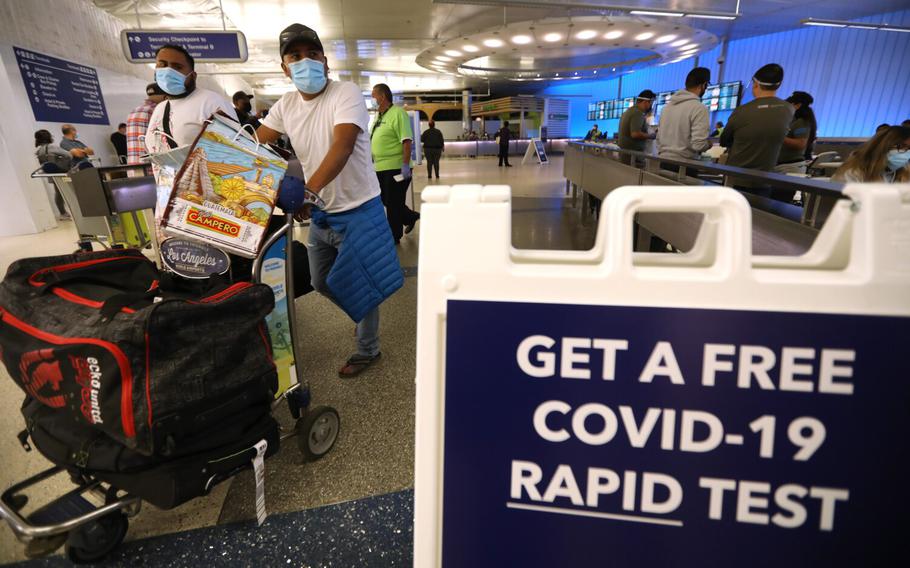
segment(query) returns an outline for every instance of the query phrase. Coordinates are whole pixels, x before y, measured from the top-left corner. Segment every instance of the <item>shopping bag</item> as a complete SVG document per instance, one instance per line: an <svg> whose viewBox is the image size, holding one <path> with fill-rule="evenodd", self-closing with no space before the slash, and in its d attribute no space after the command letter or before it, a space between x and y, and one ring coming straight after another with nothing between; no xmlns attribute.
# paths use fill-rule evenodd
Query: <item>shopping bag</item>
<svg viewBox="0 0 910 568"><path fill-rule="evenodd" d="M165 210L172 192L177 172L181 169L189 154L190 146L184 146L160 152L151 152L148 156L156 182L157 190L157 198L155 210L155 238L160 245L166 238L162 225ZM162 132L156 132L155 135L168 136ZM159 146L159 148L167 148L167 145Z"/></svg>
<svg viewBox="0 0 910 568"><path fill-rule="evenodd" d="M206 126L189 150L188 156L176 175L170 196L163 211L162 227L167 235L185 237L203 241L225 249L235 254L249 258L255 257L264 241L267 226L275 205L279 184L287 169L287 162L270 148L261 144L236 121L216 113L206 122Z"/></svg>

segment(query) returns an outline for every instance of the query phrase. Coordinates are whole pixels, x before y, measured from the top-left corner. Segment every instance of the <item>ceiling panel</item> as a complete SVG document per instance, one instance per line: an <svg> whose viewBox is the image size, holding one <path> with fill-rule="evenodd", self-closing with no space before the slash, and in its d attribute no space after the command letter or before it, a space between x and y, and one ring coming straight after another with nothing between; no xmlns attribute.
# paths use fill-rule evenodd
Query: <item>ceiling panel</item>
<svg viewBox="0 0 910 568"><path fill-rule="evenodd" d="M518 3L484 0L484 4L444 3L424 0L223 0L225 26L242 30L249 40L250 61L239 65L207 65L205 71L239 74L254 87L281 82L277 38L281 29L293 22L303 23L316 29L324 43L331 68L343 78L357 81L366 88L378 77L388 73L402 84L417 85L432 84L432 73L416 65L414 59L417 54L439 42L513 22L548 18L619 14L603 6L621 4L634 5L639 8L724 12L735 11L736 0L616 0L601 2L594 0L522 0ZM908 0L742 0L740 10L742 17L734 22L686 19L685 23L731 40L797 28L801 19L809 17L845 20L905 9ZM131 27L136 27L138 17L143 28L222 28L222 16L217 0L93 0L97 6L124 20ZM477 79L442 77L437 84L453 89L471 86L486 90L488 84Z"/></svg>

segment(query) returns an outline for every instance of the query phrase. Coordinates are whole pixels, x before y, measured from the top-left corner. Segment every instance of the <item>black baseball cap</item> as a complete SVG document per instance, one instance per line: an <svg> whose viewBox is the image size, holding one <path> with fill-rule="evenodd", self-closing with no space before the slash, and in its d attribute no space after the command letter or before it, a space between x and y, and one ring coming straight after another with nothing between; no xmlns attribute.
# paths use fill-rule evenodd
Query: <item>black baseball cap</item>
<svg viewBox="0 0 910 568"><path fill-rule="evenodd" d="M320 51L324 51L323 46L316 32L310 28L304 25L298 23L294 23L283 30L279 35L280 55L283 57L290 46L295 43L304 41L317 46Z"/></svg>
<svg viewBox="0 0 910 568"><path fill-rule="evenodd" d="M159 86L156 82L151 82L153 83L148 84L146 88L146 96L162 95L166 96L166 94Z"/></svg>
<svg viewBox="0 0 910 568"><path fill-rule="evenodd" d="M771 63L763 66L753 75L753 82L766 89L775 90L780 87L784 77L784 70L779 64Z"/></svg>
<svg viewBox="0 0 910 568"><path fill-rule="evenodd" d="M656 99L656 94L652 91L650 89L646 89L641 92L637 97L638 100L652 100Z"/></svg>
<svg viewBox="0 0 910 568"><path fill-rule="evenodd" d="M243 91L236 91L232 96L232 102L234 102L238 100L238 99L245 98L251 99L255 96L252 94L248 94Z"/></svg>

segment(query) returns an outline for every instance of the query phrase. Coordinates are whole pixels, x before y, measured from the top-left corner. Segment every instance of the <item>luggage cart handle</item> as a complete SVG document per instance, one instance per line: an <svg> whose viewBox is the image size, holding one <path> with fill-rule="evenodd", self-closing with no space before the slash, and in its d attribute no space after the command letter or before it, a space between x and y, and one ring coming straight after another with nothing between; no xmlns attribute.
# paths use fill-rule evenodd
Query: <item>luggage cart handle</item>
<svg viewBox="0 0 910 568"><path fill-rule="evenodd" d="M252 281L255 283L261 283L261 271L263 262L265 255L272 245L276 242L283 236L288 236L288 247L293 239L293 228L294 220L292 214L286 214L285 223L282 228L271 235L263 244L258 255L254 259L252 270Z"/></svg>

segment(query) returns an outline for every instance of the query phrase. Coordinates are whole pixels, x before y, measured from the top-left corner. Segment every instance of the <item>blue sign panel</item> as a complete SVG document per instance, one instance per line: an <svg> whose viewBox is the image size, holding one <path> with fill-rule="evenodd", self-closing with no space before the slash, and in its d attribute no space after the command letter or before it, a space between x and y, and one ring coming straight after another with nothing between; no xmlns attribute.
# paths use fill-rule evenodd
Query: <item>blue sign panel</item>
<svg viewBox="0 0 910 568"><path fill-rule="evenodd" d="M108 118L96 69L18 47L14 47L15 56L36 121L46 122L93 124L109 124Z"/></svg>
<svg viewBox="0 0 910 568"><path fill-rule="evenodd" d="M248 56L245 37L240 31L202 31L170 30L122 30L121 41L125 55L129 61L136 63L154 62L156 51L166 44L182 45L197 62L245 62Z"/></svg>
<svg viewBox="0 0 910 568"><path fill-rule="evenodd" d="M739 567L856 566L891 565L902 556L907 526L906 489L910 473L906 437L910 429L910 387L904 350L910 341L910 319L799 313L451 301L447 304L442 552L443 567L596 567L609 566Z"/></svg>

